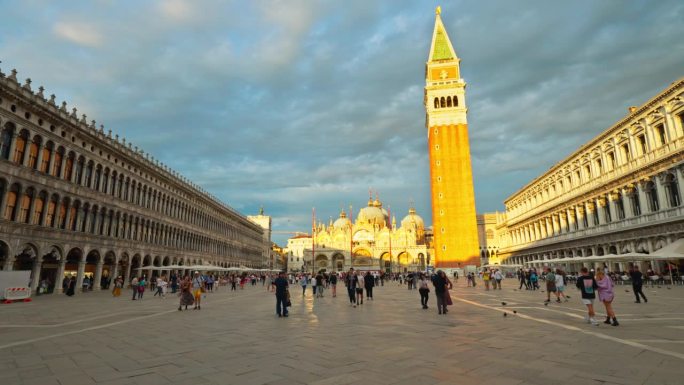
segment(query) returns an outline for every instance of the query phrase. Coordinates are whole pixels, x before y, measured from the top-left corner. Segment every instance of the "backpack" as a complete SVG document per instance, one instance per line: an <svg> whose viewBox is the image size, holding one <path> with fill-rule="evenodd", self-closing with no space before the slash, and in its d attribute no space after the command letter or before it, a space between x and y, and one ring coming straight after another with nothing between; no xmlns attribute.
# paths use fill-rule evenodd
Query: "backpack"
<svg viewBox="0 0 684 385"><path fill-rule="evenodd" d="M548 272L546 276L546 281L549 282L556 284L555 283L555 274L552 272Z"/></svg>

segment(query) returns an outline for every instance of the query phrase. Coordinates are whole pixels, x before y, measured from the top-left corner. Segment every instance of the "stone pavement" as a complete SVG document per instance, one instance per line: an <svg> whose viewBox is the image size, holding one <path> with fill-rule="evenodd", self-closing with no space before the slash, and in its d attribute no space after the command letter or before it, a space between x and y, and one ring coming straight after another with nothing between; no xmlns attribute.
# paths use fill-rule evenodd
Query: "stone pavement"
<svg viewBox="0 0 684 385"><path fill-rule="evenodd" d="M392 283L375 289L375 300L351 309L343 286L335 299L326 291L324 298L313 298L310 291L302 298L300 287L292 287L292 303L289 319L275 317L275 298L260 285L233 293L224 288L208 295L201 311L177 311L177 298L158 299L146 292L144 301L131 301L126 291L122 297L112 298L108 292L88 293L71 298L62 295L39 297L31 303L17 303L0 306L0 385L159 384L328 384L428 384L684 384L684 286L647 288L648 304L635 304L631 288L618 286L615 308L622 326L589 326L582 321L584 310L573 287L568 290L571 302L544 306L545 293L518 291L514 280L505 281L503 291L485 291L481 284L475 289L465 287L462 278L452 292L454 304L447 315L437 315L435 299L431 294L429 310L421 310L418 293Z"/></svg>

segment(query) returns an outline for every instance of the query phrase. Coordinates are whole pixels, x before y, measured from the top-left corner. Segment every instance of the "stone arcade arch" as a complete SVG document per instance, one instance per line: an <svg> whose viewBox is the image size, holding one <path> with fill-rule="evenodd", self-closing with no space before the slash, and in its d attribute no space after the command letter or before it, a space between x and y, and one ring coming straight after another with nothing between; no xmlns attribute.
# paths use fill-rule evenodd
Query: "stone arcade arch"
<svg viewBox="0 0 684 385"><path fill-rule="evenodd" d="M63 258L62 250L58 247L53 245L48 249L49 251L40 258L40 265L39 282L37 282L38 287L40 287L40 283L44 281L45 285L44 293L39 290L33 292L41 295L54 293L57 285L61 284L61 279L58 275L60 270L60 265Z"/></svg>

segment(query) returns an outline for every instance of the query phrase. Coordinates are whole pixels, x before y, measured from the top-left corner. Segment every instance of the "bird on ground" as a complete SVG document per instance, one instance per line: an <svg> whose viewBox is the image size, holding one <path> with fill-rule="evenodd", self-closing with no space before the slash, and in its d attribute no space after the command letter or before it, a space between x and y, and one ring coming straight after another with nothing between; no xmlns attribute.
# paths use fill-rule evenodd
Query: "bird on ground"
<svg viewBox="0 0 684 385"><path fill-rule="evenodd" d="M517 314L517 311L515 310L512 311L514 312L512 313Z"/></svg>
<svg viewBox="0 0 684 385"><path fill-rule="evenodd" d="M505 317L507 317L507 313L504 312L503 315Z"/></svg>
<svg viewBox="0 0 684 385"><path fill-rule="evenodd" d="M502 305L505 306L508 304L505 302L501 302Z"/></svg>

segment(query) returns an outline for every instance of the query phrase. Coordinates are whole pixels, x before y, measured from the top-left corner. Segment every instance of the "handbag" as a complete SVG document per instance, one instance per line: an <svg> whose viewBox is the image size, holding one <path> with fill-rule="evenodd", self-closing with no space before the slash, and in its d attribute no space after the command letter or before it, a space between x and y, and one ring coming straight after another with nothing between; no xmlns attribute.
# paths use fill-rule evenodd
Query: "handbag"
<svg viewBox="0 0 684 385"><path fill-rule="evenodd" d="M453 302L449 293L449 291L447 288L445 291L444 297L445 295L445 301L446 305L450 305L449 306L453 305Z"/></svg>
<svg viewBox="0 0 684 385"><path fill-rule="evenodd" d="M285 307L291 307L291 299L289 289L286 289L286 296Z"/></svg>

